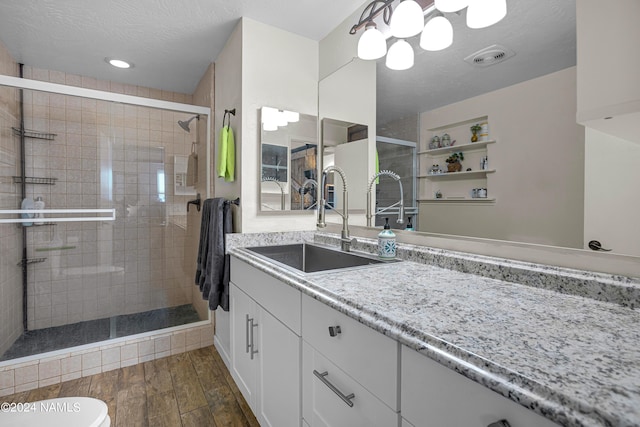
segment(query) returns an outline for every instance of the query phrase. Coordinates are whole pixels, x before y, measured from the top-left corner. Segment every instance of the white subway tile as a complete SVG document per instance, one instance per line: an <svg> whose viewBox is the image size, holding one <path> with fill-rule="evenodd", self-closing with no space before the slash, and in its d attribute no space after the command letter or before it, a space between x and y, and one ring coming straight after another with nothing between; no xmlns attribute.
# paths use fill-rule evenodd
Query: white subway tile
<svg viewBox="0 0 640 427"><path fill-rule="evenodd" d="M16 386L34 382L37 382L38 378L38 365L31 365L25 367L19 368L15 370L15 384Z"/></svg>
<svg viewBox="0 0 640 427"><path fill-rule="evenodd" d="M162 336L154 339L154 351L156 354L170 351L171 347L171 340L170 336Z"/></svg>
<svg viewBox="0 0 640 427"><path fill-rule="evenodd" d="M106 364L102 366L102 372L105 372L121 368L121 363L120 361L109 364Z"/></svg>
<svg viewBox="0 0 640 427"><path fill-rule="evenodd" d="M15 389L15 393L19 393L25 391L32 390L38 388L38 381L33 381L35 382L31 382L19 385L16 385Z"/></svg>
<svg viewBox="0 0 640 427"><path fill-rule="evenodd" d="M82 370L82 375L80 376L84 377L94 375L100 373L102 368L103 367L99 366L95 368L85 369Z"/></svg>
<svg viewBox="0 0 640 427"><path fill-rule="evenodd" d="M154 354L154 340L146 340L139 343L138 342L138 347L139 357L141 358L145 356L152 355Z"/></svg>
<svg viewBox="0 0 640 427"><path fill-rule="evenodd" d="M54 360L46 362L39 364L39 371L38 376L39 380L49 379L50 378L61 375L61 367L60 360Z"/></svg>
<svg viewBox="0 0 640 427"><path fill-rule="evenodd" d="M75 371L77 372L72 372L67 374L63 374L61 377L61 381L64 382L80 378L82 376L82 372L80 371Z"/></svg>
<svg viewBox="0 0 640 427"><path fill-rule="evenodd" d="M0 372L0 389L4 389L7 388L12 387L15 385L14 376L14 370L8 370L6 371Z"/></svg>
<svg viewBox="0 0 640 427"><path fill-rule="evenodd" d="M132 344L128 344L121 347L121 360L127 360L135 358L137 359L138 355L138 346L137 342Z"/></svg>
<svg viewBox="0 0 640 427"><path fill-rule="evenodd" d="M59 375L53 377L39 380L38 385L39 388L44 387L51 386L49 385L57 384L61 382L61 376Z"/></svg>
<svg viewBox="0 0 640 427"><path fill-rule="evenodd" d="M0 397L7 396L15 393L15 388L13 387L9 387L7 388L3 388L5 389L0 388Z"/></svg>
<svg viewBox="0 0 640 427"><path fill-rule="evenodd" d="M125 367L132 366L138 364L138 359L137 357L135 358L121 361L121 367Z"/></svg>
<svg viewBox="0 0 640 427"><path fill-rule="evenodd" d="M88 369L91 369L96 367L100 367L102 363L101 360L101 351L93 351L82 355L82 368L83 372Z"/></svg>
<svg viewBox="0 0 640 427"><path fill-rule="evenodd" d="M111 348L102 350L102 363L103 367L107 365L111 365L115 363L119 363L121 359L121 349L122 348L118 347Z"/></svg>

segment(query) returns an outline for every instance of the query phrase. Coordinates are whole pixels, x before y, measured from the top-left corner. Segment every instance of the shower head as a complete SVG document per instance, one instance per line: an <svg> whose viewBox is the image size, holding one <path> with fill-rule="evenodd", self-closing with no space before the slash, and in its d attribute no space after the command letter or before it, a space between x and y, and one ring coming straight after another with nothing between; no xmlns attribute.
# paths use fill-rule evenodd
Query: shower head
<svg viewBox="0 0 640 427"><path fill-rule="evenodd" d="M178 123L181 128L190 133L190 128L189 126L191 121L192 121L195 119L199 119L199 115L197 115L192 117L186 121L178 120Z"/></svg>

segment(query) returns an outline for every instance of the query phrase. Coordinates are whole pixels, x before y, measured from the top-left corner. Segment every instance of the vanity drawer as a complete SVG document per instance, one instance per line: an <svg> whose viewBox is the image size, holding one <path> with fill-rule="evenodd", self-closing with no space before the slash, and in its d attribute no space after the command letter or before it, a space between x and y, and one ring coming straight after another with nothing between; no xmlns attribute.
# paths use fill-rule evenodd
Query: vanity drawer
<svg viewBox="0 0 640 427"><path fill-rule="evenodd" d="M469 379L406 346L401 347L402 358L401 389L402 398L401 409L402 417L416 427L432 427L487 426L500 420L507 420L512 427L559 427L555 423Z"/></svg>
<svg viewBox="0 0 640 427"><path fill-rule="evenodd" d="M231 263L230 280L240 289L252 297L255 301L299 336L301 335L301 292L290 286L238 259L232 256Z"/></svg>
<svg viewBox="0 0 640 427"><path fill-rule="evenodd" d="M302 323L303 339L370 391L378 397L394 410L398 410L398 365L399 343L320 302L306 295L302 295ZM329 327L340 327L340 332L331 337Z"/></svg>
<svg viewBox="0 0 640 427"><path fill-rule="evenodd" d="M389 407L307 343L303 343L303 367L302 371L303 383L303 418L310 427L391 427L399 425L399 414Z"/></svg>

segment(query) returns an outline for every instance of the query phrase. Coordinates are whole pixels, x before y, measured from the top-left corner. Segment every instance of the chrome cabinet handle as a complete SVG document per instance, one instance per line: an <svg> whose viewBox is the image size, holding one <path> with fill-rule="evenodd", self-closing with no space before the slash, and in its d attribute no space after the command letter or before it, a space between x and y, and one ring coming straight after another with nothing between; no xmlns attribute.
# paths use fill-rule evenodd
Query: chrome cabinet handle
<svg viewBox="0 0 640 427"><path fill-rule="evenodd" d="M324 373L320 373L316 370L313 370L313 374L322 382L342 400L350 407L353 407L354 403L350 400L355 397L354 393L347 395L343 394L339 389L326 379L328 375L328 371L322 372Z"/></svg>
<svg viewBox="0 0 640 427"><path fill-rule="evenodd" d="M250 322L251 322L250 333L251 348L250 357L252 361L254 359L254 355L258 353L258 350L255 350L254 333L254 328L257 328L258 324L254 323L254 319L252 318L251 317Z"/></svg>
<svg viewBox="0 0 640 427"><path fill-rule="evenodd" d="M249 338L249 329L250 329L249 325L250 319L248 314L246 314L246 328L245 332L246 340L246 353L249 353L251 346Z"/></svg>
<svg viewBox="0 0 640 427"><path fill-rule="evenodd" d="M508 421L503 419L504 420L501 420L490 424L486 427L511 427Z"/></svg>
<svg viewBox="0 0 640 427"><path fill-rule="evenodd" d="M334 337L341 333L341 327L339 326L331 326L327 329L329 329L329 335L332 337Z"/></svg>

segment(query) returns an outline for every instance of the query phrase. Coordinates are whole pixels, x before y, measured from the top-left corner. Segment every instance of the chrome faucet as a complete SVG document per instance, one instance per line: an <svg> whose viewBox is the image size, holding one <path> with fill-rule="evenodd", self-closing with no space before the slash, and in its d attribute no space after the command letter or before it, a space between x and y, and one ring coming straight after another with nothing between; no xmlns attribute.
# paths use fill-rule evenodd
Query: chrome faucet
<svg viewBox="0 0 640 427"><path fill-rule="evenodd" d="M306 180L305 180L301 187L300 188L299 193L300 191L300 198L301 210L305 210L304 205L304 198L305 190L308 184L311 184L315 186L318 191L318 184L316 180L310 178ZM310 209L317 204L317 201L316 201L306 209Z"/></svg>
<svg viewBox="0 0 640 427"><path fill-rule="evenodd" d="M263 176L261 181L264 182L273 182L277 184L280 189L281 193L281 210L285 211L286 202L285 195L285 191L283 186L281 182L279 182L276 178L272 177L265 177Z"/></svg>
<svg viewBox="0 0 640 427"><path fill-rule="evenodd" d="M349 252L351 244L355 243L357 239L349 237L348 220L348 199L346 175L345 175L343 170L337 166L332 165L325 168L322 173L319 193L320 195L318 205L317 226L320 228L326 228L325 215L325 208L327 207L336 211L342 218L343 225L341 233L341 249L346 252ZM326 205L324 195L324 189L325 187L327 174L332 171L337 172L341 177L343 185L343 200L342 213L334 209L333 207Z"/></svg>
<svg viewBox="0 0 640 427"><path fill-rule="evenodd" d="M397 223L402 225L404 214L403 189L400 177L398 174L388 170L382 170L374 175L371 179L368 185L367 198L367 211L366 215L367 227L372 227L372 216L383 213L396 206L398 206L398 216ZM392 205L382 208L373 215L371 211L371 197L373 184L377 178L384 175L389 176L398 182L400 194L400 200Z"/></svg>

